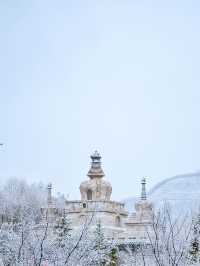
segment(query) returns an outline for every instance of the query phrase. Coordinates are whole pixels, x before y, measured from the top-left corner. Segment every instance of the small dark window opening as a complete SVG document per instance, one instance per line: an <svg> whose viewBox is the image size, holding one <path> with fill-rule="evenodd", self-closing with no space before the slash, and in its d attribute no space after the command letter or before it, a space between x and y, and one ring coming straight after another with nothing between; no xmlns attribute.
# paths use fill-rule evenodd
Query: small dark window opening
<svg viewBox="0 0 200 266"><path fill-rule="evenodd" d="M83 208L86 208L87 207L85 202L84 204L83 202Z"/></svg>
<svg viewBox="0 0 200 266"><path fill-rule="evenodd" d="M116 219L116 226L121 226L121 220L119 216L117 216Z"/></svg>
<svg viewBox="0 0 200 266"><path fill-rule="evenodd" d="M87 192L87 200L92 200L92 191L89 189Z"/></svg>

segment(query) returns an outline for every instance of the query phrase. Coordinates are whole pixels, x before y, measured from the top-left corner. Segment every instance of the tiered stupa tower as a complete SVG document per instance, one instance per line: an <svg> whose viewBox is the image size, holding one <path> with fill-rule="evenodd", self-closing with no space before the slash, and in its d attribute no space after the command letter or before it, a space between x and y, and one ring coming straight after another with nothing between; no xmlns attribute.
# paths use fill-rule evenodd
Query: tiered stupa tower
<svg viewBox="0 0 200 266"><path fill-rule="evenodd" d="M65 213L66 213L74 226L77 227L84 223L88 216L92 216L94 225L100 220L105 228L116 228L116 230L122 229L123 222L122 224L123 219L127 217L127 213L124 208L124 204L120 202L112 201L111 200L112 187L110 183L104 179L105 174L102 168L101 157L98 151L95 151L91 156L91 165L87 175L89 178L89 180L83 181L80 185L81 200L77 201L66 201Z"/></svg>
<svg viewBox="0 0 200 266"><path fill-rule="evenodd" d="M80 186L81 198L82 201L89 200L97 201L98 200L102 201L104 200L109 201L111 196L112 191L112 187L110 183L104 180L103 178L105 175L102 169L101 164L101 158L100 154L96 151L91 155L91 167L87 175L90 179L90 180L82 182Z"/></svg>

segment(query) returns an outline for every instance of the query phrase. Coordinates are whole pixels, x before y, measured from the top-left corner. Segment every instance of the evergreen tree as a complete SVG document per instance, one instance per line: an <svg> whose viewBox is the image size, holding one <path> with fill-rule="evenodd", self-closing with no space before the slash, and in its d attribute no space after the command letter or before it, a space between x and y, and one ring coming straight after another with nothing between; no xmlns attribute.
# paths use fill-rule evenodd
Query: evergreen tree
<svg viewBox="0 0 200 266"><path fill-rule="evenodd" d="M116 266L118 261L118 257L117 250L116 248L112 248L110 254L109 253L110 261L108 265L111 266Z"/></svg>
<svg viewBox="0 0 200 266"><path fill-rule="evenodd" d="M70 224L66 217L59 217L56 221L56 223L54 227L54 233L56 237L56 242L59 248L64 248L66 244L66 240L68 240L70 236L70 230L71 232Z"/></svg>
<svg viewBox="0 0 200 266"><path fill-rule="evenodd" d="M189 259L192 264L196 264L200 262L200 245L199 241L200 231L200 216L198 216L196 221L193 221L194 225L193 226L193 238L191 242L191 245L189 251Z"/></svg>
<svg viewBox="0 0 200 266"><path fill-rule="evenodd" d="M96 265L101 266L102 266L106 265L107 256L105 255L108 255L107 252L104 234L102 228L102 226L100 220L97 223L95 233L95 241L96 261Z"/></svg>
<svg viewBox="0 0 200 266"><path fill-rule="evenodd" d="M197 238L195 238L192 240L191 247L191 248L189 252L190 259L192 263L197 263L199 260L199 242Z"/></svg>
<svg viewBox="0 0 200 266"><path fill-rule="evenodd" d="M117 260L117 252L115 248L108 242L104 235L101 223L102 222L98 221L97 224L95 232L95 244L96 258L95 265L102 266L116 266Z"/></svg>

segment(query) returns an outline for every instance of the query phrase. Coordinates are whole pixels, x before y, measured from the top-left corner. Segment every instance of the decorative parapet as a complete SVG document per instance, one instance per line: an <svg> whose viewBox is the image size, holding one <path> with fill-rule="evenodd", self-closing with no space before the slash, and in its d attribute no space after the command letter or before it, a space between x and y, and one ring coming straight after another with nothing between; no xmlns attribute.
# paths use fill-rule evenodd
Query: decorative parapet
<svg viewBox="0 0 200 266"><path fill-rule="evenodd" d="M85 211L86 212L101 212L118 213L123 215L127 215L128 214L125 210L124 208L124 204L119 202L111 201L66 201L65 210L66 213L77 213Z"/></svg>

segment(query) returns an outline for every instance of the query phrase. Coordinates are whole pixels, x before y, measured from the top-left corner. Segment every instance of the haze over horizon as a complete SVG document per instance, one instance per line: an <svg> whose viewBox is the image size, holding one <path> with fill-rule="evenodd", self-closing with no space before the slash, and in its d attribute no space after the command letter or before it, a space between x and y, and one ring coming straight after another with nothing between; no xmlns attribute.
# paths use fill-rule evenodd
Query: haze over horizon
<svg viewBox="0 0 200 266"><path fill-rule="evenodd" d="M70 199L79 199L79 185L86 177L90 162L89 156L96 148L101 153L106 179L111 182L113 189L113 199L121 199L140 194L140 177L148 176L148 188L165 178L179 174L200 171L200 125L197 119L200 109L200 52L199 17L200 1L193 1L139 1L68 1L10 0L0 2L0 30L1 34L0 51L0 120L1 124L0 139L5 145L0 148L0 185L10 177L24 178L29 182L53 183L55 190L65 194L70 194Z"/></svg>

